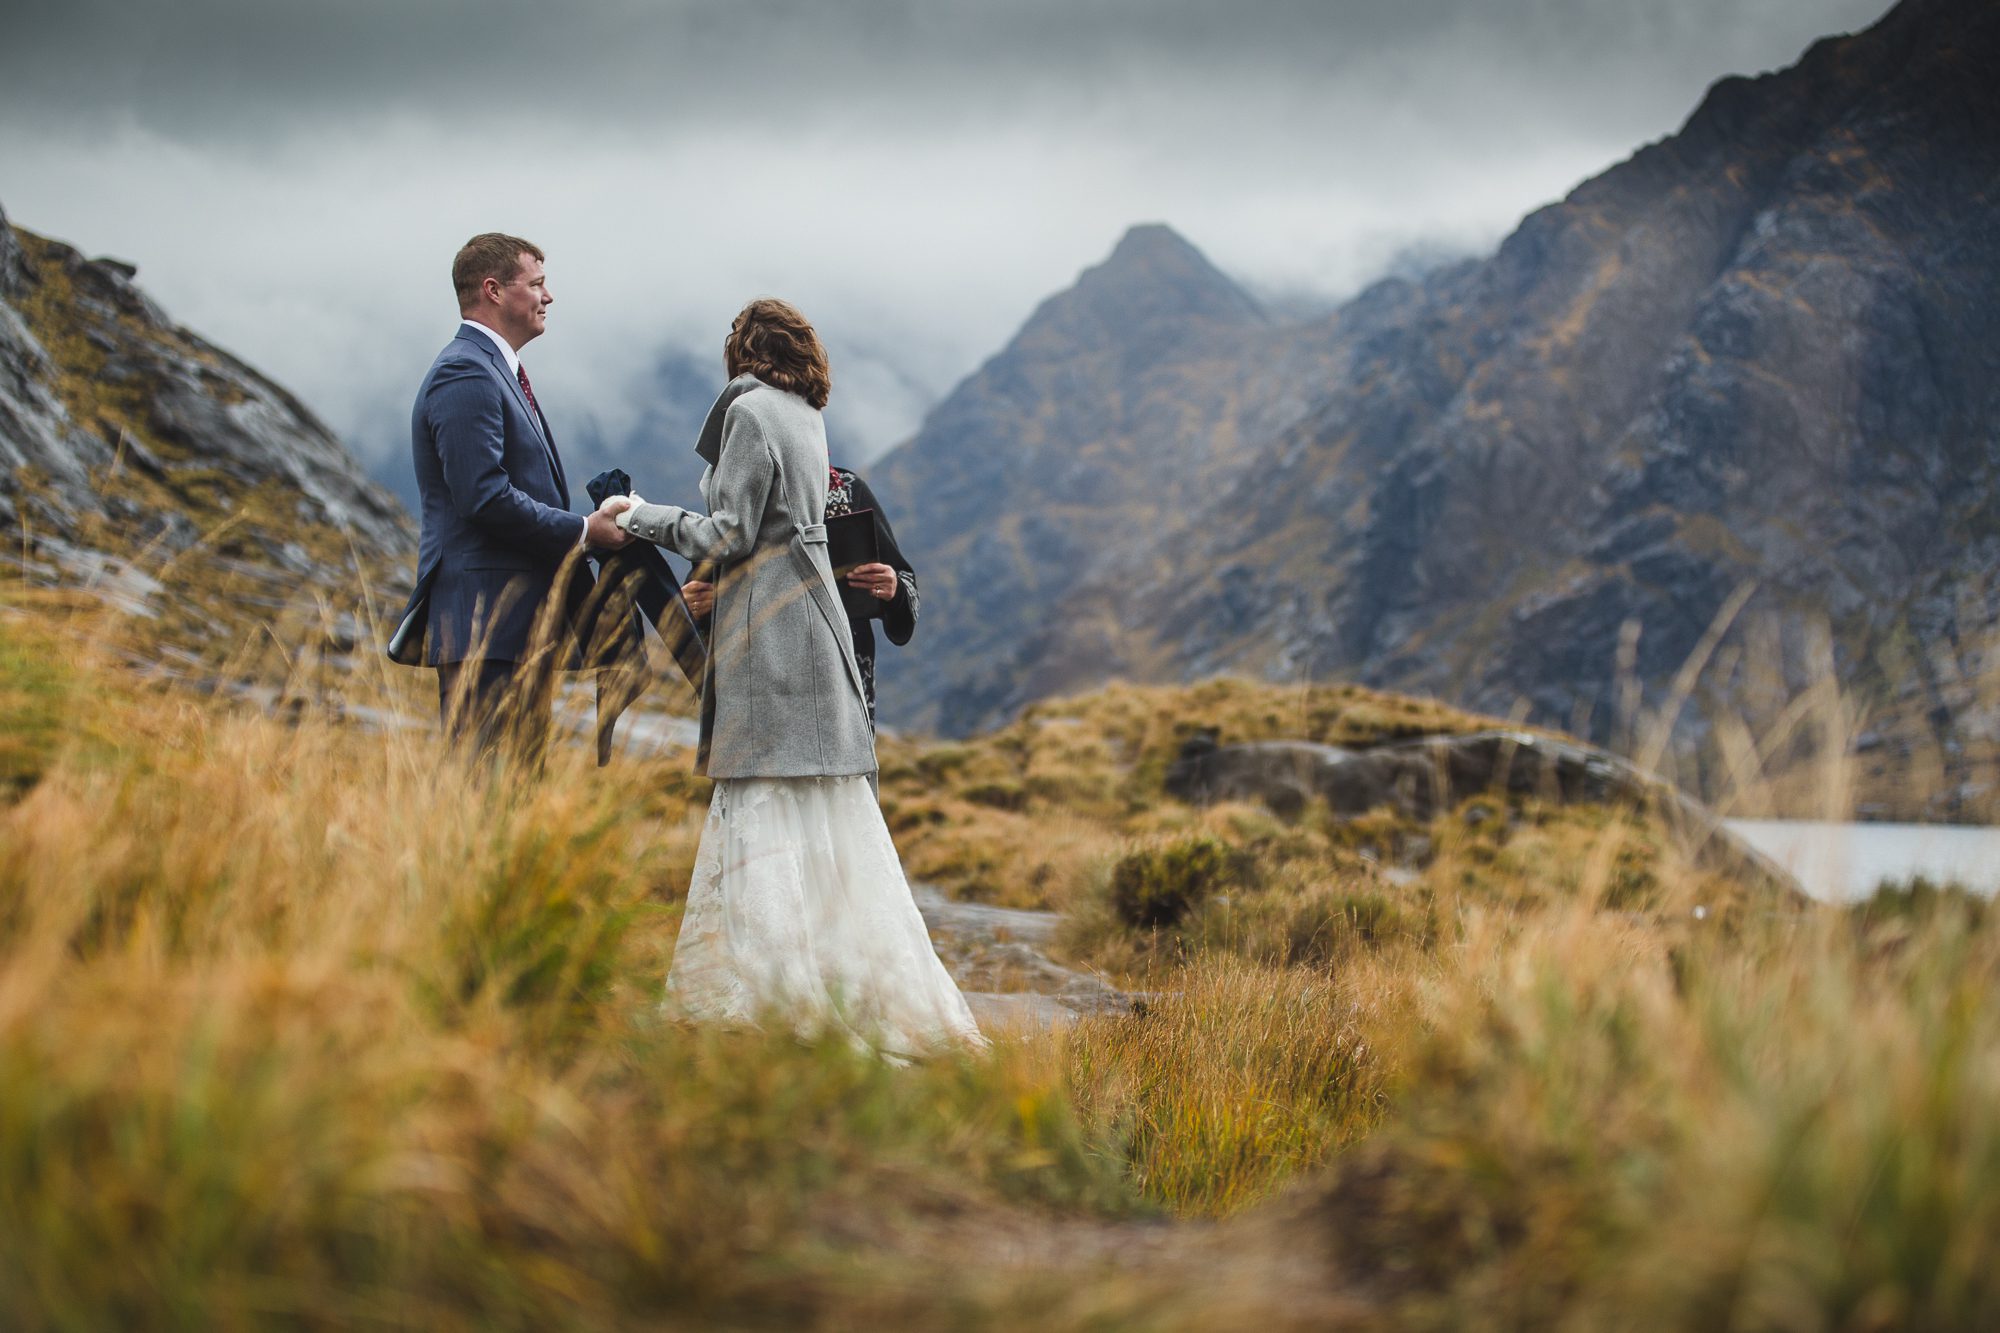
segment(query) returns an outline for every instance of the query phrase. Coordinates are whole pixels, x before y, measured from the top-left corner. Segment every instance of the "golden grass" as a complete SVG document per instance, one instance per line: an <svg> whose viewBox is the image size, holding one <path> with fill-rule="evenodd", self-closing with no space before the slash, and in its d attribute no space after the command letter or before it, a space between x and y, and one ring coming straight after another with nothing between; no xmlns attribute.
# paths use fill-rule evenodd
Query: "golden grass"
<svg viewBox="0 0 2000 1333"><path fill-rule="evenodd" d="M1084 1114L1115 1138L1135 1185L1149 1198L1181 1214L1229 1214L1259 1201L1373 1129L1384 1112L1390 1069L1364 1034L1360 1014L1382 1017L1367 969L1337 978L1311 970L1246 963L1227 955L1208 953L1160 977L1172 989L1147 999L1137 1015L1084 1022L1069 1042L1070 1075Z"/></svg>
<svg viewBox="0 0 2000 1333"><path fill-rule="evenodd" d="M1916 924L1846 919L1842 914L1760 919L1735 936L1713 931L1676 939L1609 914L1571 910L1528 927L1497 912L1472 919L1448 981L1432 989L1426 1035L1391 1125L1352 1157L1308 1205L1335 1267L1419 1326L1711 1327L1989 1327L2000 1305L1986 1245L2000 1223L2000 1141L1991 1117L2000 1094L2000 1013L1991 999L2000 968L1996 938L1950 907Z"/></svg>
<svg viewBox="0 0 2000 1333"><path fill-rule="evenodd" d="M70 641L71 709L27 690L8 692L10 734L47 706L63 735L31 789L0 816L0 1301L25 1327L322 1325L598 1327L647 1312L700 1323L704 1310L783 1320L853 1261L821 1252L819 1220L832 1212L864 1235L916 1206L1124 1206L1114 1165L1087 1150L1053 1064L1029 1051L899 1072L838 1046L664 1024L657 1005L698 825L700 792L675 762L598 772L573 748L558 751L542 781L473 775L420 739L363 734L307 713L286 724L134 684Z"/></svg>
<svg viewBox="0 0 2000 1333"><path fill-rule="evenodd" d="M1879 900L1866 914L1790 909L1708 872L1642 813L1481 798L1427 820L1280 818L1250 805L1191 810L1159 795L1163 769L1188 725L1221 726L1225 740L1301 732L1354 740L1477 721L1359 691L1297 698L1235 683L1068 700L972 743L893 745L885 794L907 857L982 857L991 896L1069 908L1068 946L1147 991L1143 1012L1005 1043L992 1054L895 1070L839 1045L662 1024L657 1009L706 792L679 757L593 769L582 747L558 747L541 779L468 772L422 733L366 734L303 704L274 717L142 683L104 657L117 636L59 599L22 599L0 619L0 729L15 779L0 818L0 1305L19 1328L1119 1327L1372 1326L1976 1327L2000 1315L1984 1247L2000 1224L2000 943L1985 911L1948 892ZM1111 872L1135 855L1162 874L1227 868L1168 923L1140 931L1116 916ZM429 708L408 672L346 683L391 712Z"/></svg>

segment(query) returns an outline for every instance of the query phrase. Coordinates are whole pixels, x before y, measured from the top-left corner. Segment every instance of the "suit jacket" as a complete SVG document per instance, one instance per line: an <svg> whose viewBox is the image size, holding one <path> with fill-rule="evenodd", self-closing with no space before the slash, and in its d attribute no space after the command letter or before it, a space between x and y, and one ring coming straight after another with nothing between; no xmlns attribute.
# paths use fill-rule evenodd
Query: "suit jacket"
<svg viewBox="0 0 2000 1333"><path fill-rule="evenodd" d="M532 410L500 351L485 335L464 325L437 357L418 392L412 414L412 459L419 491L421 531L416 587L390 641L389 656L404 665L443 665L473 659L520 661L529 657L536 620L561 578L564 607L559 623L564 665L577 665L576 647L567 622L590 588L589 573L576 559L583 519L572 511L562 463L545 417Z"/></svg>
<svg viewBox="0 0 2000 1333"><path fill-rule="evenodd" d="M745 374L730 382L710 411L696 448L708 465L702 483L707 515L669 504L638 504L618 520L630 532L695 562L713 561L718 571L703 695L698 771L718 779L866 774L876 769L873 736L845 613L835 587L825 545L824 510L829 476L822 416L801 398Z"/></svg>

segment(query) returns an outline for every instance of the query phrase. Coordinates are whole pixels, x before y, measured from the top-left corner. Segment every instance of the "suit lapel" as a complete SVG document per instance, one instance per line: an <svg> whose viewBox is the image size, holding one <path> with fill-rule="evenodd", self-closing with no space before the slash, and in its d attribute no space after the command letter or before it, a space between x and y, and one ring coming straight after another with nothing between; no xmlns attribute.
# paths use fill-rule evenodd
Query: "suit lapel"
<svg viewBox="0 0 2000 1333"><path fill-rule="evenodd" d="M537 411L535 415L538 417L544 440L554 467L556 481L567 506L570 494L566 479L565 469L553 438L553 432L547 421L546 417Z"/></svg>
<svg viewBox="0 0 2000 1333"><path fill-rule="evenodd" d="M529 405L516 376L509 368L498 347L485 335L462 330L459 338L482 353L500 380L528 418L538 434L547 442L544 426L538 415Z"/></svg>
<svg viewBox="0 0 2000 1333"><path fill-rule="evenodd" d="M552 431L542 414L528 402L517 377L509 371L505 359L495 345L482 334L463 330L458 337L482 352L531 423L547 452L556 482L567 503L569 493L563 468L552 438Z"/></svg>

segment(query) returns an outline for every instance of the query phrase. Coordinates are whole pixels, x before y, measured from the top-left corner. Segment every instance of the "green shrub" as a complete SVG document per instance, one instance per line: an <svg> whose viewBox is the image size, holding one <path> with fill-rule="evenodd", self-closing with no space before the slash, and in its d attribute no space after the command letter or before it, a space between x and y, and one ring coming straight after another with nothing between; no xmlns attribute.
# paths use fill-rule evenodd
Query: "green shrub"
<svg viewBox="0 0 2000 1333"><path fill-rule="evenodd" d="M1856 923L1864 926L1890 922L1916 923L1944 914L1961 914L1969 926L1976 928L1983 924L1989 908L1988 900L1958 882L1939 884L1925 876L1919 875L1905 881L1884 880L1869 898L1853 904L1849 910Z"/></svg>
<svg viewBox="0 0 2000 1333"><path fill-rule="evenodd" d="M985 782L970 786L961 793L963 799L969 802L1009 811L1019 811L1025 808L1029 794L1021 784L1009 782Z"/></svg>
<svg viewBox="0 0 2000 1333"><path fill-rule="evenodd" d="M1337 879L1300 882L1297 874L1286 874L1256 894L1212 897L1183 924L1182 933L1191 946L1230 953L1267 965L1324 966L1403 944L1426 949L1435 936L1434 905L1428 892L1413 888L1406 900L1364 886L1371 882Z"/></svg>
<svg viewBox="0 0 2000 1333"><path fill-rule="evenodd" d="M1241 856L1216 838L1206 835L1194 835L1159 846L1135 850L1122 857L1114 868L1111 887L1113 905L1121 920L1135 928L1172 928L1191 910L1219 889L1242 879Z"/></svg>
<svg viewBox="0 0 2000 1333"><path fill-rule="evenodd" d="M1421 934L1422 930L1409 920L1406 913L1399 905L1383 895L1374 893L1361 893L1341 898L1336 916L1350 936L1364 946L1372 947L1398 936Z"/></svg>

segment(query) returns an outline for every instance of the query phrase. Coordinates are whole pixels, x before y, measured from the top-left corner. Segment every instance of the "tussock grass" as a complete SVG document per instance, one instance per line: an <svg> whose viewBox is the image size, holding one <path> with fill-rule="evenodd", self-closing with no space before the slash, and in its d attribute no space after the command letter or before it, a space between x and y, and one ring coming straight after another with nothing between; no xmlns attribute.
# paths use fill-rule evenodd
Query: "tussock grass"
<svg viewBox="0 0 2000 1333"><path fill-rule="evenodd" d="M274 715L143 683L115 662L116 635L52 598L0 615L0 724L12 777L0 804L0 1305L19 1328L1143 1327L1326 1326L1976 1327L2000 1317L1986 1246L2000 1224L2000 940L1982 903L1916 885L1851 912L1786 905L1713 874L1645 813L1477 797L1426 821L1179 806L1159 783L1187 725L1222 726L1225 741L1312 727L1345 738L1475 722L1350 691L1325 711L1232 683L1070 700L967 744L891 746L885 804L913 868L956 855L988 896L1067 908L1064 947L1144 991L1143 1012L1005 1043L993 1053L896 1070L839 1045L662 1023L657 1008L707 791L676 757L594 769L583 747L557 746L542 776L465 770L420 731L372 733L336 723L289 681ZM345 682L394 717L431 706L404 677ZM1173 912L1119 911L1117 867L1131 885L1172 889Z"/></svg>
<svg viewBox="0 0 2000 1333"><path fill-rule="evenodd" d="M0 797L16 797L40 779L62 740L61 727L68 712L67 679L52 663L57 643L37 625L16 613L0 624L0 714L9 723L0 733Z"/></svg>
<svg viewBox="0 0 2000 1333"><path fill-rule="evenodd" d="M1070 1042L1071 1076L1086 1116L1105 1126L1128 1163L1133 1181L1149 1198L1181 1214L1229 1214L1268 1197L1278 1188L1363 1136L1384 1114L1390 1070L1364 1034L1361 996L1348 981L1305 969L1249 964L1225 954L1204 954L1164 979L1174 990L1149 998L1138 1015L1085 1022Z"/></svg>
<svg viewBox="0 0 2000 1333"><path fill-rule="evenodd" d="M1 695L9 734L45 710L59 736L31 787L0 814L0 1303L16 1328L199 1326L603 1327L642 1317L813 1322L824 1285L870 1271L864 1240L925 1209L1130 1207L1116 1164L1090 1148L1049 1053L1022 1049L899 1071L837 1045L663 1023L657 1007L705 793L672 762L599 772L572 748L555 753L542 780L465 771L421 736L364 734L303 712L286 723L145 686L89 658L87 638L47 656L2 621L0 662L35 664ZM89 702L91 744L80 738L59 698ZM65 684L52 694L29 687L51 673Z"/></svg>
<svg viewBox="0 0 2000 1333"><path fill-rule="evenodd" d="M1661 1327L1983 1327L2000 1315L2000 1289L1987 1248L2000 1223L2000 1059L2000 1015L1991 998L2000 975L2000 942L1948 909L1913 927L1899 917L1886 928L1834 914L1761 919L1734 936L1715 931L1676 940L1612 915L1571 911L1528 927L1494 913L1470 922L1461 958L1432 991L1430 1019L1392 1125L1349 1160L1309 1205L1337 1269L1418 1324Z"/></svg>

